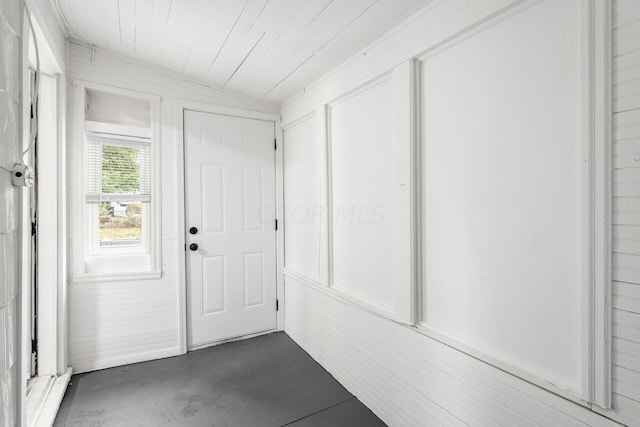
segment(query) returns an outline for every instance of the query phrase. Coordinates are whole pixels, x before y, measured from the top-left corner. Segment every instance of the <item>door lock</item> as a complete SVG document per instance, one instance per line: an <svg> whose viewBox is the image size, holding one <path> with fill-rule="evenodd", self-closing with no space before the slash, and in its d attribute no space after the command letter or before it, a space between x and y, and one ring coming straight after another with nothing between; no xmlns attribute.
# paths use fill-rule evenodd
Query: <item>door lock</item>
<svg viewBox="0 0 640 427"><path fill-rule="evenodd" d="M193 243L189 245L190 250L192 251L196 251L198 249L198 245L195 243Z"/></svg>
<svg viewBox="0 0 640 427"><path fill-rule="evenodd" d="M197 234L198 230L197 227L192 227L189 229L189 233L193 235Z"/></svg>

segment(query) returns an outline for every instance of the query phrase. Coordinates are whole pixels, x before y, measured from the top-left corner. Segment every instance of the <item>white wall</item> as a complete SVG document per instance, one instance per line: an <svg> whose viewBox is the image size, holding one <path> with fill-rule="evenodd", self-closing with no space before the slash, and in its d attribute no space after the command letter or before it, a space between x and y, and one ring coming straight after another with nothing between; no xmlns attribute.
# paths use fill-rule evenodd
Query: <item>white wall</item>
<svg viewBox="0 0 640 427"><path fill-rule="evenodd" d="M323 262L321 260L321 229L325 219L323 178L322 163L318 160L324 158L324 151L321 146L312 143L318 130L316 124L318 120L314 112L291 125L283 131L284 141L284 173L288 177L284 187L285 199L284 217L285 221L285 267L290 270L304 272L312 276L315 280L320 280Z"/></svg>
<svg viewBox="0 0 640 427"><path fill-rule="evenodd" d="M583 357L581 320L583 272L582 251L586 245L588 233L583 233L582 193L588 184L582 182L582 171L581 80L581 1L564 1L558 4L549 1L536 4L478 33L427 56L421 63L421 100L423 212L423 324L544 379L580 394L585 387L581 370L587 359ZM540 34L540 22L545 22L545 32Z"/></svg>
<svg viewBox="0 0 640 427"><path fill-rule="evenodd" d="M40 60L58 64L62 68L60 71L64 72L64 67L66 56L66 33L64 26L55 9L54 0L29 0L25 3L35 17L36 31L42 33L41 35L47 40L49 45L46 50L40 52L45 57Z"/></svg>
<svg viewBox="0 0 640 427"><path fill-rule="evenodd" d="M69 350L70 364L76 372L80 372L179 354L183 351L184 339L181 332L184 321L178 298L184 284L181 270L185 250L180 244L183 230L179 229L183 206L179 184L179 136L183 130L177 128L178 102L186 101L274 113L278 111L277 107L233 95L196 82L183 81L179 76L97 49L93 64L91 48L70 41L68 66L71 83L76 79L149 94L161 96L161 235L162 275L160 279L116 282L71 280L69 308ZM75 264L82 261L76 241L71 248L72 271L76 271ZM73 197L81 197L82 187L80 181L70 188ZM69 225L79 218L71 211L69 215ZM83 160L71 157L70 166ZM84 236L73 236L79 243ZM74 124L70 118L70 130Z"/></svg>
<svg viewBox="0 0 640 427"><path fill-rule="evenodd" d="M613 4L613 144L612 148L613 186L612 226L613 230L612 254L613 260L612 283L613 357L613 411L607 414L629 425L640 425L640 36L640 3L633 0L615 0Z"/></svg>
<svg viewBox="0 0 640 427"><path fill-rule="evenodd" d="M396 301L393 285L395 265L394 230L394 193L395 187L394 170L389 165L394 154L393 139L393 115L394 97L393 76L389 74L359 91L331 103L328 109L328 137L330 141L331 165L331 234L333 252L331 256L332 275L331 282L333 287L358 298L364 299L384 310L392 311Z"/></svg>
<svg viewBox="0 0 640 427"><path fill-rule="evenodd" d="M286 162L305 166L328 147L329 168L320 154L304 172L290 167L285 170L285 203L308 205L300 181L306 174L310 193L324 197L322 208L330 210L336 194L322 194L325 168L329 190L359 182L370 164L382 176L395 166L398 155L380 161L384 148L377 145L368 128L384 127L379 120L392 121L411 135L411 112L390 118L390 113L369 120L363 116L403 96L406 101L421 92L425 100L418 114L425 131L423 147L428 169L422 176L427 211L436 202L440 215L422 217L429 239L422 271L427 282L422 295L429 300L421 317L409 315L415 321L426 320L420 328L405 326L375 301L380 291L395 292L404 286L402 279L370 286L364 275L353 275L349 284L357 292L342 292L323 278L321 262L300 262L299 255L321 260L323 251L331 254L331 229L336 230L335 221L326 232L319 221L291 227L287 218L286 301L286 332L389 425L461 424L480 425L612 425L585 401L589 396L587 336L588 244L584 203L590 188L581 159L588 158L585 142L584 63L583 2L485 0L473 2L453 1L435 3L282 106ZM392 101L382 93L366 101L347 122L358 124L346 138L332 138L333 117L312 126L311 114L317 117L338 98L366 93L354 91L393 71ZM640 377L614 368L614 410L596 410L623 423L638 423L637 394ZM335 173L334 143L358 145L359 157L349 158L354 175ZM409 228L369 244L410 246L419 229ZM614 335L624 322L627 334L640 327L640 318L624 313L614 314ZM632 342L618 340L618 346L625 344L626 366L638 367ZM372 260L367 267L376 273L390 267L391 259L382 267ZM421 270L412 265L403 267L410 281ZM360 236L350 235L339 250L347 250ZM412 58L422 59L421 72L412 73ZM397 179L392 191L416 184ZM395 145L404 141L399 128L392 132ZM396 197L392 210L412 201ZM430 138L448 142L442 146L428 145ZM449 258L466 254L464 259L451 266ZM446 282L467 273L470 281ZM374 178L370 177L363 191L372 191ZM637 71L637 55L626 61ZM409 170L418 166L411 160L403 164ZM437 259L446 247L451 257ZM358 200L359 192L339 203ZM327 139L317 128L326 127ZM494 287L481 283L485 276ZM629 0L628 9L640 7ZM435 191L448 185L449 192ZM635 202L625 205L633 212ZM286 188L296 188L294 197ZM369 249L360 249L363 258Z"/></svg>
<svg viewBox="0 0 640 427"><path fill-rule="evenodd" d="M0 169L0 426L15 426L20 417L21 387L19 340L20 311L18 298L20 278L19 270L20 242L19 232L20 220L20 196L22 189L12 186L11 175L6 169L11 170L14 164L22 161L21 142L21 76L23 3L19 1L0 2L0 165L4 169Z"/></svg>

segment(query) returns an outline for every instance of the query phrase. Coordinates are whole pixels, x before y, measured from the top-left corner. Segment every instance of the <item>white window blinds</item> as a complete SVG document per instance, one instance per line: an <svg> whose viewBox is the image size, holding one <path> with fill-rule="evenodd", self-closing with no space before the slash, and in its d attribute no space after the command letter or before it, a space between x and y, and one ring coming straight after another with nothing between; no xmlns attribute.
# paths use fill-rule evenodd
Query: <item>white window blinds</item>
<svg viewBox="0 0 640 427"><path fill-rule="evenodd" d="M112 135L108 136L89 134L87 136L87 172L86 181L87 185L86 202L96 203L116 201L121 202L149 202L151 198L151 140Z"/></svg>

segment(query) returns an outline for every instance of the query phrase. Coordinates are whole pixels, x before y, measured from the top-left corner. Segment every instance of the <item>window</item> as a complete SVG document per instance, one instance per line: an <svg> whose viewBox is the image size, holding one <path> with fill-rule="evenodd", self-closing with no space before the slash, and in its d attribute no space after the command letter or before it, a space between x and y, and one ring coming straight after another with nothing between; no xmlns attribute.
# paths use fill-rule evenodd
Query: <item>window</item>
<svg viewBox="0 0 640 427"><path fill-rule="evenodd" d="M107 277L111 280L120 275L124 281L134 275L137 279L142 274L150 274L154 277L159 276L159 204L156 192L157 158L158 144L155 137L158 124L154 117L158 103L151 97L124 94L117 90L92 89L80 86L76 90L76 100L83 108L76 108L76 117L83 126L77 128L77 159L84 162L76 177L82 184L77 184L78 195L74 204L76 215L83 220L74 225L74 244L77 249L77 267L74 272L79 277L96 278Z"/></svg>
<svg viewBox="0 0 640 427"><path fill-rule="evenodd" d="M151 199L151 143L150 139L127 136L106 136L87 132L87 185L86 202L94 205L92 215L95 224L92 235L92 251L97 253L99 249L148 247L145 230L147 225Z"/></svg>

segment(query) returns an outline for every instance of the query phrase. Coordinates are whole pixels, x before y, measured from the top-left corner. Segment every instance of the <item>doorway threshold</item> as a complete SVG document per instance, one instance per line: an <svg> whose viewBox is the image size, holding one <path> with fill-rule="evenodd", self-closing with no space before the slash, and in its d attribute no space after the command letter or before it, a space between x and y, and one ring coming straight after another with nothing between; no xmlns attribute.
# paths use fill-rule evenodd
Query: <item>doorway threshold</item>
<svg viewBox="0 0 640 427"><path fill-rule="evenodd" d="M59 408L72 375L72 368L69 367L61 376L41 376L35 377L29 380L27 388L27 399L26 403L27 421L27 427L46 426L51 426L55 420Z"/></svg>

